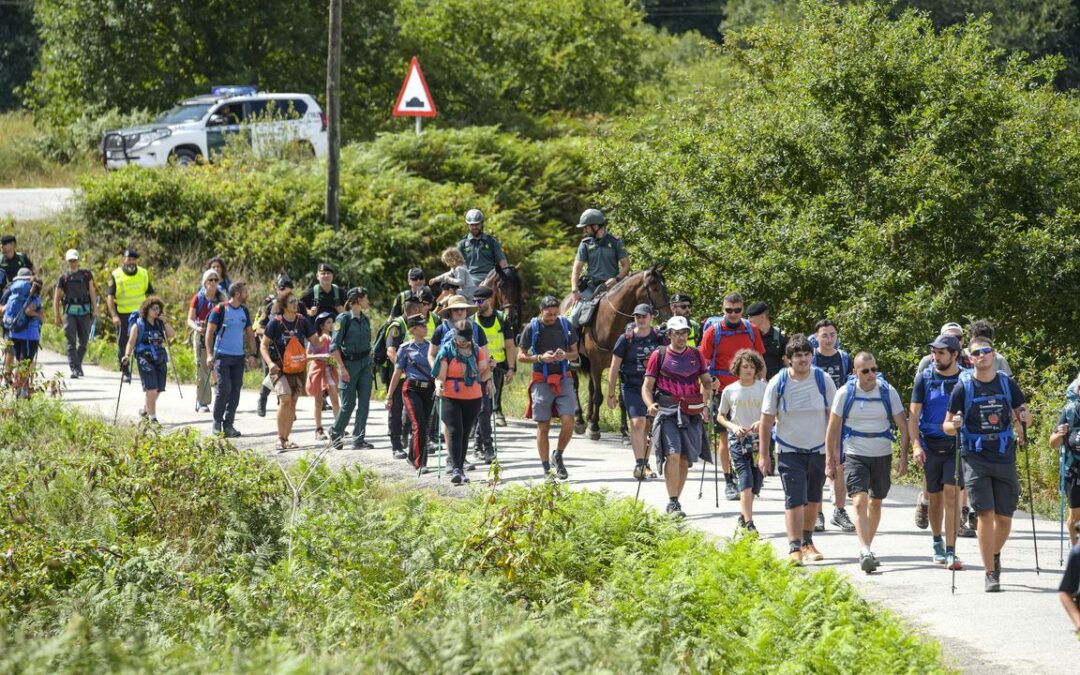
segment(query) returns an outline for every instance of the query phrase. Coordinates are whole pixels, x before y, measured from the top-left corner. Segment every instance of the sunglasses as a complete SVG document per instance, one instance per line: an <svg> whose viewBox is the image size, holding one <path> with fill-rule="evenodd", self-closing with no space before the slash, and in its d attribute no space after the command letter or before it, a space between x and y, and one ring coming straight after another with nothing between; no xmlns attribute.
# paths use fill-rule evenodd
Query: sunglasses
<svg viewBox="0 0 1080 675"><path fill-rule="evenodd" d="M990 354L993 350L990 346L981 348L969 350L969 354L974 357Z"/></svg>
<svg viewBox="0 0 1080 675"><path fill-rule="evenodd" d="M206 280L208 282L218 282L221 280L215 277L211 277Z"/></svg>
<svg viewBox="0 0 1080 675"><path fill-rule="evenodd" d="M742 306L737 308L724 308L723 311L727 314L742 314L743 310Z"/></svg>
<svg viewBox="0 0 1080 675"><path fill-rule="evenodd" d="M859 370L859 374L865 375L871 373L877 373L879 369L876 367L872 367L870 368L863 368Z"/></svg>

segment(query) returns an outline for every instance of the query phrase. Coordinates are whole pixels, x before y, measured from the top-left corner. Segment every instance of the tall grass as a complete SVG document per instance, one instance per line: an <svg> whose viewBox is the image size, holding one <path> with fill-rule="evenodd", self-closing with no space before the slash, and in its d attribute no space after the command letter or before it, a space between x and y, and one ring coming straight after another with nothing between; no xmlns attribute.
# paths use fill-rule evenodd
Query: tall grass
<svg viewBox="0 0 1080 675"><path fill-rule="evenodd" d="M35 128L31 116L23 112L0 113L0 188L55 187L70 187L77 183L78 178L90 172L102 170L99 163L89 152L65 162L50 157L43 147L43 134Z"/></svg>

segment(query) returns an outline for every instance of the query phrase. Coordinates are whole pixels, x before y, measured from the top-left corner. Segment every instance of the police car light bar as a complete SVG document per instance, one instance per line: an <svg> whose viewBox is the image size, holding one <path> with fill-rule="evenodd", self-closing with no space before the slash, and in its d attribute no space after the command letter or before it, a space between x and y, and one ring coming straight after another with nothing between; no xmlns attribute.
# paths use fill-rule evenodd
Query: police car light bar
<svg viewBox="0 0 1080 675"><path fill-rule="evenodd" d="M257 87L252 85L226 85L226 86L212 87L211 94L217 96L232 96L253 95L257 93Z"/></svg>

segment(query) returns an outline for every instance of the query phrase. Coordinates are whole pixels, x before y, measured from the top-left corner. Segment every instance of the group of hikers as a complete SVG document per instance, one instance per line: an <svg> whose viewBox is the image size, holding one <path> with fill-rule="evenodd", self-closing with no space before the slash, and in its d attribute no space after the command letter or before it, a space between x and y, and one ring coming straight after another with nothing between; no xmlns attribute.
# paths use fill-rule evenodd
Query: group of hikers
<svg viewBox="0 0 1080 675"><path fill-rule="evenodd" d="M739 292L725 295L721 314L699 322L691 318L691 297L677 292L664 308L638 303L630 323L611 348L607 404L623 409L634 457L633 477L641 482L656 476L650 460L654 457L668 490L667 513L682 516L681 497L691 468L699 459L722 466L727 499L739 502L739 528L755 532L754 502L767 476L778 474L785 498L785 526L792 563L822 560L813 534L824 530L824 484L832 485L832 524L858 538L860 568L868 574L880 567L873 546L893 471L893 446L898 437L897 475L906 474L911 456L923 469L924 481L916 509L916 525L931 532L931 561L951 570L963 569L955 550L957 537L977 536L986 592L1000 591L1001 557L1020 495L1016 449L1025 443L1031 413L1005 359L995 351L991 324L976 320L966 331L957 323L944 324L917 369L908 411L868 350L851 354L841 348L836 324L820 319L810 334L785 335L772 322L767 303L745 304ZM574 373L581 329L598 297L629 275L629 255L600 210L585 210L578 225L584 234L571 271L572 292L568 311L553 295L540 299L538 317L514 327L483 280L510 267L498 240L484 231L484 214L473 208L465 216L468 234L441 255L448 271L429 280L421 268L410 269L385 326L373 332L365 287L339 287L331 264L319 264L314 285L298 297L288 274L279 276L256 321L247 308L248 284L229 279L224 261L211 258L188 308L187 322L197 367L197 411L213 413L213 430L229 438L242 435L234 425L245 370L260 363L265 373L256 414L265 416L270 393L277 394L277 449L284 451L299 447L290 439L299 398L312 396L317 438L340 450L351 419L353 448L373 448L365 434L375 371L384 372L392 454L423 474L434 447L445 442L451 483L467 484L469 440L477 462L493 462L497 449L494 428L506 425L501 396L522 363L530 370L527 416L536 422L538 455L545 477L568 479L564 457L573 434L577 402ZM133 361L146 394L143 415L156 422L156 399L167 386L169 342L176 336L136 250L128 248L105 289L106 308L116 332L121 378L130 383ZM11 235L3 237L2 282L7 362L33 360L40 337L42 283ZM80 378L86 347L99 319L99 292L91 275L79 267L79 251L69 250L54 292L54 320L66 329L70 377ZM1061 450L1063 498L1068 500L1068 536L1076 544L1080 500L1080 418L1075 387L1049 442ZM1061 589L1075 595L1078 572L1070 572ZM663 308L672 315L658 330L652 321ZM549 438L554 418L561 422L554 451ZM333 422L328 431L322 425L323 410L332 410Z"/></svg>

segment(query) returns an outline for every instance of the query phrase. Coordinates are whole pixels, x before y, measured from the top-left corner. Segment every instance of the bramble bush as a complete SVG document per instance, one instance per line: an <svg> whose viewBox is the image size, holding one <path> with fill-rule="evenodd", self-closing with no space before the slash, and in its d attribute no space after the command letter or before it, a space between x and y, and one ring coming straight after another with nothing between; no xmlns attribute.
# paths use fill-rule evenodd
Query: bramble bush
<svg viewBox="0 0 1080 675"><path fill-rule="evenodd" d="M30 401L12 418L0 419L0 489L4 499L0 536L6 555L0 561L0 669L39 672L137 669L194 672L280 668L326 671L645 672L671 670L759 672L798 666L807 672L842 671L857 651L860 664L875 672L942 672L938 645L912 635L895 617L861 600L848 582L831 569L809 574L777 559L770 545L751 537L720 545L637 502L551 484L478 490L461 500L381 482L369 472L315 466L295 521L290 520L284 479L270 460L185 432L166 434L133 427L112 427L48 401ZM306 459L285 470L296 473L307 471Z"/></svg>

